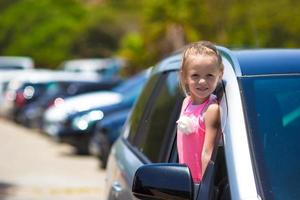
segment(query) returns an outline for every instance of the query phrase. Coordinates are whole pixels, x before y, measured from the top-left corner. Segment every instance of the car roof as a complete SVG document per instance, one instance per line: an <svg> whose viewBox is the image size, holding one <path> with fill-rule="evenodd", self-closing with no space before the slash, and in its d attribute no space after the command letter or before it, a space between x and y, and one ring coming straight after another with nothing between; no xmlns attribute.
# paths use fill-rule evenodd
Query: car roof
<svg viewBox="0 0 300 200"><path fill-rule="evenodd" d="M243 76L262 75L279 74L283 74L300 73L300 49L253 49L249 50L233 50L232 53L237 60L240 70L241 74L237 74L237 76Z"/></svg>
<svg viewBox="0 0 300 200"><path fill-rule="evenodd" d="M182 57L182 53L176 53L167 57L157 64L155 68L153 69L153 73L157 73L170 70L178 70L180 67Z"/></svg>
<svg viewBox="0 0 300 200"><path fill-rule="evenodd" d="M0 69L4 68L9 69L11 66L11 69L30 69L34 68L34 62L32 58L24 56L0 56Z"/></svg>
<svg viewBox="0 0 300 200"><path fill-rule="evenodd" d="M245 76L249 76L279 74L293 74L300 73L300 49L252 49L234 50L230 50L224 47L218 46L217 48L222 55L229 60L229 61L233 66L237 77ZM182 51L170 55L157 64L153 71L155 73L170 70L178 70L180 67L182 56Z"/></svg>
<svg viewBox="0 0 300 200"><path fill-rule="evenodd" d="M121 67L123 66L123 62L121 59L113 58L87 58L83 59L75 59L66 61L61 64L60 68L65 69L63 70L74 71L78 70L83 71L93 71L101 69L110 68L115 66L116 67Z"/></svg>

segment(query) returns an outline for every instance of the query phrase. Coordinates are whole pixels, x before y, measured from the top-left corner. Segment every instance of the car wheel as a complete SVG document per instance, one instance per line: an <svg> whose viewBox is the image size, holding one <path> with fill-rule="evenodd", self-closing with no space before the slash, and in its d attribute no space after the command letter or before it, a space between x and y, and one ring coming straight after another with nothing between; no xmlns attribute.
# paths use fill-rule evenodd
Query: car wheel
<svg viewBox="0 0 300 200"><path fill-rule="evenodd" d="M76 147L75 151L77 152L74 152L78 155L89 155L89 153L88 149L84 147L80 148Z"/></svg>
<svg viewBox="0 0 300 200"><path fill-rule="evenodd" d="M74 145L76 153L78 155L89 155L89 150L87 145L83 143L84 144L77 144L75 147Z"/></svg>
<svg viewBox="0 0 300 200"><path fill-rule="evenodd" d="M108 138L107 135L103 134L101 134L99 135L100 145L101 143L100 148L101 148L100 152L101 152L99 156L100 160L100 167L104 169L105 168L106 168L108 156L110 151L110 148L111 146Z"/></svg>

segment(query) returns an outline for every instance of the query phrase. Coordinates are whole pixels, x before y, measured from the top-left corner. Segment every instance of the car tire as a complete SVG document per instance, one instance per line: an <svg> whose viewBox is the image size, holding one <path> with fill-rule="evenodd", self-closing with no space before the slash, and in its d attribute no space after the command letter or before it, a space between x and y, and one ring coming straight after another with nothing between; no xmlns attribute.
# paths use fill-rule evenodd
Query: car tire
<svg viewBox="0 0 300 200"><path fill-rule="evenodd" d="M100 166L103 170L104 169L106 168L108 156L110 151L111 145L107 136L107 135L102 133L102 134L99 135L100 144L101 152L99 156L100 162Z"/></svg>
<svg viewBox="0 0 300 200"><path fill-rule="evenodd" d="M87 145L83 144L80 144L75 146L74 145L75 149L77 155L89 155L89 150Z"/></svg>

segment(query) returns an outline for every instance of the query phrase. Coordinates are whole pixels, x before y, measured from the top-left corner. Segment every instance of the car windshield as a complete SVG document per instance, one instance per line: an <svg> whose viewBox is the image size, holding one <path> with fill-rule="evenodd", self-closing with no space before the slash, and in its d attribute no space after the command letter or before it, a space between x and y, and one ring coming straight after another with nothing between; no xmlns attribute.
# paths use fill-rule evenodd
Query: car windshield
<svg viewBox="0 0 300 200"><path fill-rule="evenodd" d="M280 75L276 76L250 77L240 79L243 97L246 107L246 112L248 124L249 136L253 150L253 156L256 168L258 182L265 199L286 199L284 200L300 199L300 161L299 157L300 151L300 75Z"/></svg>
<svg viewBox="0 0 300 200"><path fill-rule="evenodd" d="M144 71L130 78L119 85L113 88L112 91L126 95L132 88L137 86L138 85L143 85L146 80L146 71Z"/></svg>

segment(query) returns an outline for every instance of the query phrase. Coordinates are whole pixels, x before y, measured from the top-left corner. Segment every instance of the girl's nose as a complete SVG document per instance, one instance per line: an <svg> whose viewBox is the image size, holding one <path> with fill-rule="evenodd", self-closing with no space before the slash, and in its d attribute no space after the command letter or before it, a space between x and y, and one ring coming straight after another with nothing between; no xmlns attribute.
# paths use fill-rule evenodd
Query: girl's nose
<svg viewBox="0 0 300 200"><path fill-rule="evenodd" d="M200 78L198 82L199 84L204 83L207 81L203 78Z"/></svg>

